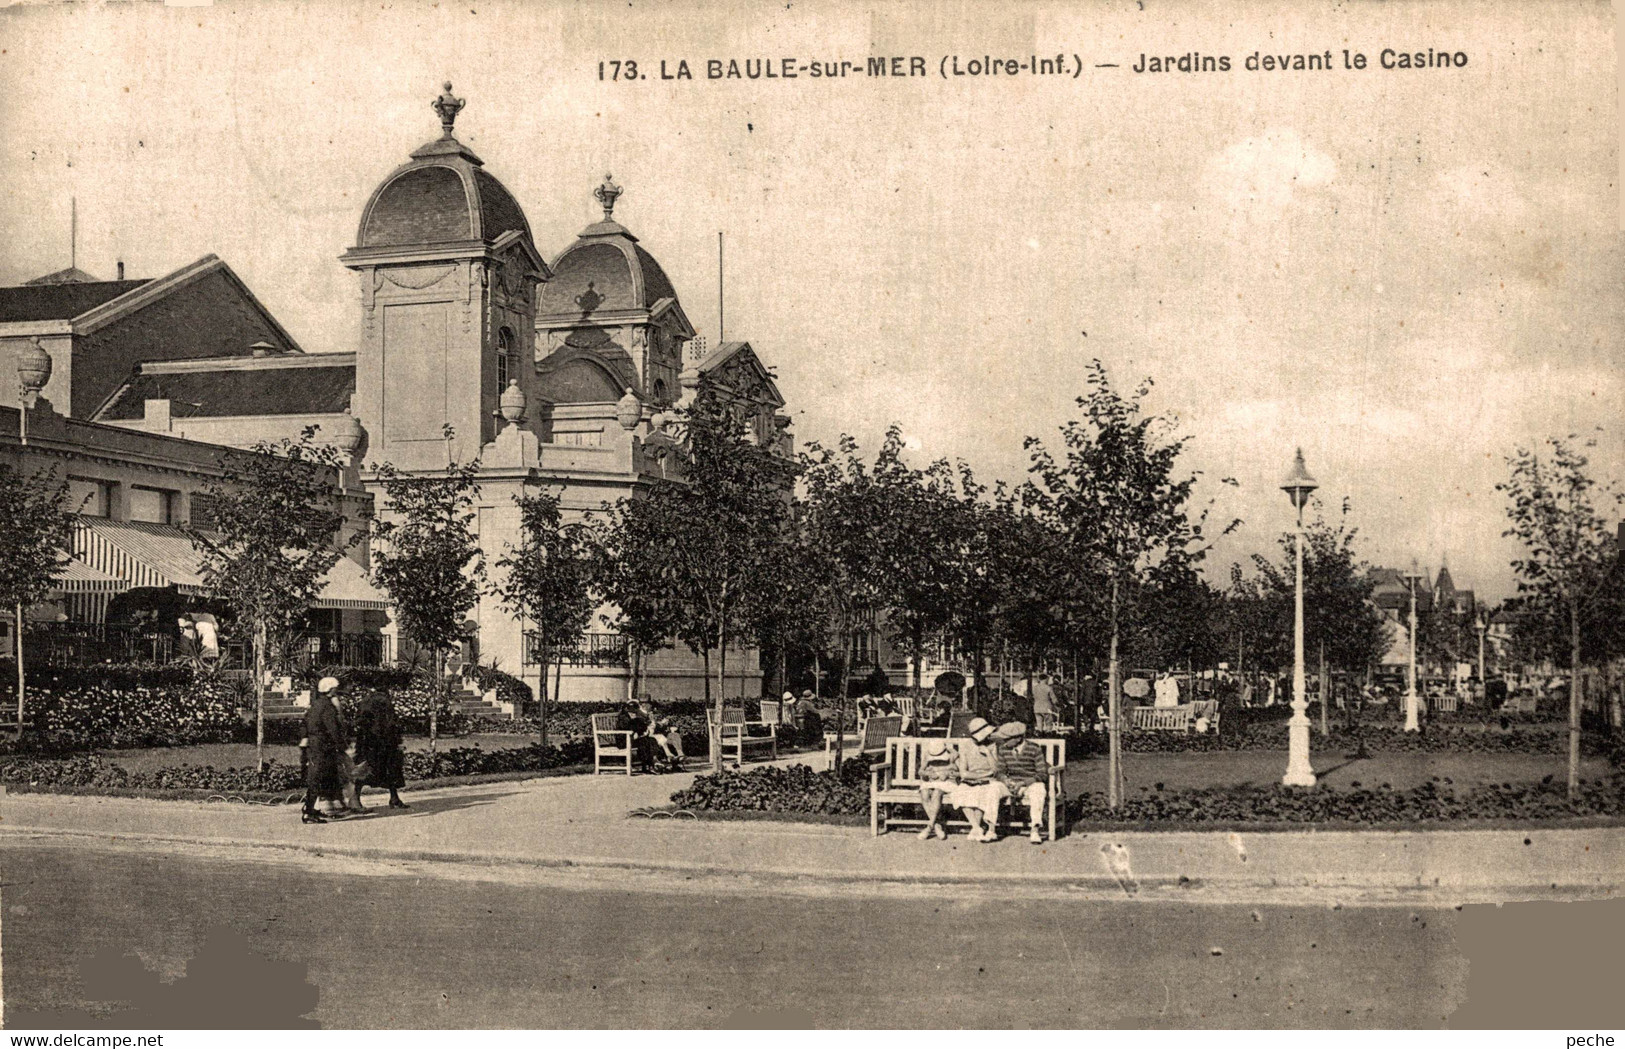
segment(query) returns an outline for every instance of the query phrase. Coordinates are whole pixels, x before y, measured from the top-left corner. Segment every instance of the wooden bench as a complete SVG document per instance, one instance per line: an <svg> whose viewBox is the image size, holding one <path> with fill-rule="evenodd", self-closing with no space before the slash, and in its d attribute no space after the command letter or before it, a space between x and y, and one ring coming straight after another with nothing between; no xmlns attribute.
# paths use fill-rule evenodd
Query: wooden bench
<svg viewBox="0 0 1625 1049"><path fill-rule="evenodd" d="M734 756L733 763L740 766L744 763L747 748L770 748L773 760L777 758L777 724L760 721L746 721L743 710L738 708L728 708L723 711L721 733L717 729L716 710L707 710L707 720L713 754L719 754L722 761L726 764L730 748ZM766 729L765 734L752 734L751 729Z"/></svg>
<svg viewBox="0 0 1625 1049"><path fill-rule="evenodd" d="M605 759L621 764L607 766L608 770L617 773L624 771L627 776L632 776L634 761L634 731L616 728L617 715L606 713L590 715L594 745L594 767L595 775L601 774L606 768Z"/></svg>
<svg viewBox="0 0 1625 1049"><path fill-rule="evenodd" d="M894 737L886 741L885 759L871 765L871 789L870 812L872 833L878 837L894 824L924 826L925 821L919 789L923 781L918 776L926 740L915 737ZM1065 809L1064 793L1065 745L1061 739L1032 739L1044 748L1050 771L1047 784L1048 838L1052 842L1057 839ZM1012 803L1001 807L1001 817L1013 825L1025 826L1030 816L1026 806L1015 798ZM970 827L964 818L951 818L945 811L938 821L945 827ZM904 804L920 809L920 816L897 816L895 808ZM969 739L950 738L947 742L951 748L973 744Z"/></svg>
<svg viewBox="0 0 1625 1049"><path fill-rule="evenodd" d="M1136 707L1131 709L1131 725L1136 730L1190 732L1192 719L1191 715L1192 709L1188 704L1175 707Z"/></svg>
<svg viewBox="0 0 1625 1049"><path fill-rule="evenodd" d="M903 718L899 715L885 716L870 717L860 725L859 738L847 756L873 756L885 753L888 739L902 735ZM834 770L834 746L838 735L829 731L825 736L825 770Z"/></svg>

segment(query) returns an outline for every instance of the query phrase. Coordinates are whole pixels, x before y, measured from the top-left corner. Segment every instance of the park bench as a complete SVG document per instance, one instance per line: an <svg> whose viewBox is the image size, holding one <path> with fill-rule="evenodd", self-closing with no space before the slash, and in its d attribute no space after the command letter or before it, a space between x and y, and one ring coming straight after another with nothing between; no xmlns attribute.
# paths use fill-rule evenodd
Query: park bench
<svg viewBox="0 0 1625 1049"><path fill-rule="evenodd" d="M1135 730L1189 732L1191 728L1191 717L1192 709L1188 704L1174 707L1136 707L1131 709L1131 725Z"/></svg>
<svg viewBox="0 0 1625 1049"><path fill-rule="evenodd" d="M777 758L777 724L763 721L747 721L743 710L738 708L728 708L723 711L721 733L718 732L716 713L715 709L707 711L707 721L713 754L719 754L722 761L727 762L730 749L733 754L733 764L740 765L744 764L747 748L770 749L773 759ZM751 730L765 730L765 732L755 732Z"/></svg>
<svg viewBox="0 0 1625 1049"><path fill-rule="evenodd" d="M923 826L925 821L919 790L922 782L918 774L922 763L924 740L917 737L895 737L887 740L884 760L871 764L871 788L870 811L872 833L877 836L889 829L893 824ZM1061 739L1032 739L1044 748L1050 771L1047 786L1047 830L1049 841L1055 841L1059 832L1059 823L1065 812L1064 794L1065 746ZM1001 817L1013 825L1025 826L1029 818L1026 806L1013 798L1011 803L1001 807ZM939 822L945 827L969 827L969 821L942 813ZM898 816L894 809L904 805L912 806L920 811L919 816ZM968 738L950 738L947 743L954 748L972 743Z"/></svg>
<svg viewBox="0 0 1625 1049"><path fill-rule="evenodd" d="M794 702L788 702L764 700L760 703L761 713L761 719L763 723L783 726L794 724L793 718Z"/></svg>
<svg viewBox="0 0 1625 1049"><path fill-rule="evenodd" d="M590 715L594 745L594 771L596 776L606 769L617 773L624 771L627 776L632 776L634 757L633 731L615 728L617 715L604 713ZM605 759L620 763L609 766L605 766Z"/></svg>
<svg viewBox="0 0 1625 1049"><path fill-rule="evenodd" d="M860 725L859 737L853 748L848 752L849 756L871 756L885 753L888 738L902 735L903 718L899 715L878 715L868 719ZM834 746L838 736L836 732L826 732L825 737L825 763L827 771L834 769Z"/></svg>

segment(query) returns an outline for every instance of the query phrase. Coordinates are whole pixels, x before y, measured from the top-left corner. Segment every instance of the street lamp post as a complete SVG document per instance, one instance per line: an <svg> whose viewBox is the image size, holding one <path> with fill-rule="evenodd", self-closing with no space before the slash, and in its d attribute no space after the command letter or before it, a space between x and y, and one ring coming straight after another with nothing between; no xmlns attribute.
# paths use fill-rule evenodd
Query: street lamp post
<svg viewBox="0 0 1625 1049"><path fill-rule="evenodd" d="M1289 721L1289 761L1281 783L1288 786L1313 787L1317 781L1311 765L1309 755L1310 722L1307 716L1305 677L1303 580L1304 574L1303 543L1303 510L1311 494L1319 486L1307 471L1301 447L1296 453L1293 468L1281 486L1296 510L1295 544L1294 651L1292 715Z"/></svg>
<svg viewBox="0 0 1625 1049"><path fill-rule="evenodd" d="M1478 614L1476 621L1479 642L1478 649L1478 667L1479 685L1486 702L1488 702L1487 683L1485 656L1485 643L1488 624L1487 619L1482 610Z"/></svg>
<svg viewBox="0 0 1625 1049"><path fill-rule="evenodd" d="M1418 710L1419 702L1416 680L1416 640L1418 624L1416 594L1422 575L1414 558L1410 569L1404 576L1410 592L1409 655L1407 679L1406 710L1404 728L1405 732L1419 732Z"/></svg>
<svg viewBox="0 0 1625 1049"><path fill-rule="evenodd" d="M17 354L19 399L19 430L20 445L26 447L28 443L28 414L36 405L40 394L52 374L52 359L37 338ZM23 633L24 629L24 607L19 601L14 608L15 642L14 646L17 674L17 738L20 743L23 735L25 716L25 681Z"/></svg>

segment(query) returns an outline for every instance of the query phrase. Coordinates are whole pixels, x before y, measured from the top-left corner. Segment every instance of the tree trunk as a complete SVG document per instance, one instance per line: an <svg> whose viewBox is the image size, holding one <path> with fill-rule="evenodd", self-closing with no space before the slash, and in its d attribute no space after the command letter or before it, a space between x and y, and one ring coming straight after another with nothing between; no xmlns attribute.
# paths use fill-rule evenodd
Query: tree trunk
<svg viewBox="0 0 1625 1049"><path fill-rule="evenodd" d="M537 715L539 734L539 744L545 746L547 741L546 720L547 716L548 676L548 671L551 664L551 653L544 647L540 654L540 666Z"/></svg>
<svg viewBox="0 0 1625 1049"><path fill-rule="evenodd" d="M920 628L916 626L911 639L913 650L913 686L917 695L922 686L923 637Z"/></svg>
<svg viewBox="0 0 1625 1049"><path fill-rule="evenodd" d="M719 623L717 634L718 654L718 687L715 710L717 730L717 741L715 767L718 772L722 770L723 762L722 730L726 700L725 680L726 664L726 637L725 628ZM743 761L743 747L741 743L739 758L741 765Z"/></svg>
<svg viewBox="0 0 1625 1049"><path fill-rule="evenodd" d="M433 685L431 691L429 715L429 753L432 759L435 752L438 735L438 714L445 677L444 666L444 652L438 645L434 650L434 664L435 672Z"/></svg>
<svg viewBox="0 0 1625 1049"><path fill-rule="evenodd" d="M1324 639L1319 641L1319 680L1320 702L1320 725L1322 738L1329 736L1328 707L1330 684L1327 674L1327 666Z"/></svg>
<svg viewBox="0 0 1625 1049"><path fill-rule="evenodd" d="M837 710L836 729L835 768L839 770L844 759L844 719L847 708L850 680L850 667L843 666L843 670ZM843 652L850 655L853 644L853 632L850 628L842 632ZM860 739L859 746L863 745Z"/></svg>
<svg viewBox="0 0 1625 1049"><path fill-rule="evenodd" d="M629 671L627 683L626 700L630 702L636 701L636 662L637 656L636 651L637 645L629 640Z"/></svg>
<svg viewBox="0 0 1625 1049"><path fill-rule="evenodd" d="M1119 657L1119 630L1118 617L1119 585L1115 576L1112 585L1110 624L1108 722L1109 744L1108 795L1109 807L1114 810L1120 807L1122 799L1122 779L1120 749L1120 737L1121 683Z"/></svg>
<svg viewBox="0 0 1625 1049"><path fill-rule="evenodd" d="M1580 681L1580 664L1581 648L1578 601L1571 598L1569 602L1570 634L1570 688L1567 787L1568 796L1572 799L1578 791L1578 774L1580 759L1581 728L1580 723L1581 704Z"/></svg>
<svg viewBox="0 0 1625 1049"><path fill-rule="evenodd" d="M15 609L15 650L17 666L17 740L21 742L24 732L25 708L25 676L23 642L23 607L19 602Z"/></svg>
<svg viewBox="0 0 1625 1049"><path fill-rule="evenodd" d="M556 709L559 706L562 686L562 670L565 660L565 650L561 648L555 658L554 690L553 705ZM546 723L547 711L544 692L541 724L542 742L546 744Z"/></svg>
<svg viewBox="0 0 1625 1049"><path fill-rule="evenodd" d="M266 642L266 630L264 624L256 624L254 635L255 654L254 659L255 710L256 732L256 768L263 773L265 766L263 751L264 744L264 653Z"/></svg>

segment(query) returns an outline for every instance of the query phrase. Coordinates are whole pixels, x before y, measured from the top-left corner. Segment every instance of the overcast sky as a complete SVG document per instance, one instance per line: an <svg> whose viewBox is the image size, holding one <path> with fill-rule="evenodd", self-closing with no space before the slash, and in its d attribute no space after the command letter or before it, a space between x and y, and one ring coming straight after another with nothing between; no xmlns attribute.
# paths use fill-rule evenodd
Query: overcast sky
<svg viewBox="0 0 1625 1049"><path fill-rule="evenodd" d="M716 231L727 231L727 336L748 339L778 374L804 440L850 431L870 445L892 419L901 422L922 458L965 457L987 476L1022 477L1024 435L1053 436L1097 355L1122 383L1153 377L1153 404L1192 434L1188 465L1241 487L1204 486L1220 516L1246 522L1216 553L1217 568L1271 544L1291 513L1277 486L1299 443L1332 502L1350 498L1368 557L1383 564L1448 561L1457 582L1497 596L1511 590L1502 500L1493 488L1515 443L1606 423L1599 472L1620 474L1622 277L1611 12L1606 4L1297 5L1292 16L1262 6L955 4L861 8L855 4L546 6L468 1L461 5L270 3L180 9L125 4L0 10L5 106L0 106L1 282L15 283L68 264L69 197L78 195L80 266L98 275L159 276L212 251L224 258L311 353L354 348L359 288L335 257L352 244L361 206L378 181L439 129L428 104L448 77L468 104L456 129L525 207L541 252L551 259L599 212L589 193L607 170L627 190L615 213L663 263L699 332L717 337ZM924 56L929 77L707 81L706 59L862 60L871 55ZM1082 58L1083 75L941 79L939 59L1061 54ZM1376 69L1381 49L1464 51L1465 69L1408 71ZM1134 74L1141 54L1230 56L1230 73ZM1330 52L1333 72L1248 72L1247 55ZM638 59L646 81L599 82L599 61ZM660 81L660 59L688 59L694 81ZM1343 72L1341 49L1366 53L1371 69Z"/></svg>

